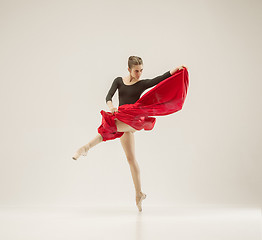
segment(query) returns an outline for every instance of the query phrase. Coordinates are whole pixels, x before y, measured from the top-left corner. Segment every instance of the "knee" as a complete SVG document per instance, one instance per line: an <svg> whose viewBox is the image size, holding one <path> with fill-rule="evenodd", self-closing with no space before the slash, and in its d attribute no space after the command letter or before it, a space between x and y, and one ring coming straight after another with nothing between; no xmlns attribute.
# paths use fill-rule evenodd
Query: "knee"
<svg viewBox="0 0 262 240"><path fill-rule="evenodd" d="M103 140L103 138L101 134L99 132L98 137L100 142L104 141Z"/></svg>
<svg viewBox="0 0 262 240"><path fill-rule="evenodd" d="M126 133L125 131L125 136L131 138L133 136L133 132L131 131L127 131Z"/></svg>
<svg viewBox="0 0 262 240"><path fill-rule="evenodd" d="M127 160L130 165L135 165L136 163L136 161L135 156L131 155L127 156L126 155Z"/></svg>

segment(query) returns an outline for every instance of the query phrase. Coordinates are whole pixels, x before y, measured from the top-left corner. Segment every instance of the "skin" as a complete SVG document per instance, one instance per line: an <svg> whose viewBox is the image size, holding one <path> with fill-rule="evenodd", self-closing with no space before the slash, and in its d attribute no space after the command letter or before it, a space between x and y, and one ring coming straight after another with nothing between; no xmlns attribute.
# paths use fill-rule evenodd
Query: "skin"
<svg viewBox="0 0 262 240"><path fill-rule="evenodd" d="M126 156L126 158L129 164L136 193L136 202L137 204L142 195L141 186L140 173L140 169L137 161L135 155L135 143L134 134L137 130L115 118L116 127L118 132L125 132L120 138L121 144ZM130 74L123 78L123 80L126 85L131 85L139 81L143 71L143 65L136 65L131 68L132 69L128 68L129 73ZM102 142L102 136L98 133L96 137L87 144L82 147L87 152L89 149ZM112 101L108 101L107 104L109 108L112 113L119 110L114 107ZM176 71L177 71L183 68L183 67L188 68L184 65L180 66L169 71L172 76Z"/></svg>

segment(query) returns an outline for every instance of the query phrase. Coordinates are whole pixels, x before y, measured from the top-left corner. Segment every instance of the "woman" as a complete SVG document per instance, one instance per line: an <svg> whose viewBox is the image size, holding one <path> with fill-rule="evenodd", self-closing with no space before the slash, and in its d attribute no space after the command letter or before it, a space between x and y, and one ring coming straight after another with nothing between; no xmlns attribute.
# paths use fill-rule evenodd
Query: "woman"
<svg viewBox="0 0 262 240"><path fill-rule="evenodd" d="M155 122L155 118L150 118L146 115L143 115L143 121L141 121L141 115L136 114L143 108L139 105L139 109L135 108L132 115L130 111L133 106L136 107L135 103L140 104L138 100L141 100L140 95L147 89L156 85L175 74L178 71L186 67L183 65L165 73L152 79L139 80L142 74L143 68L143 62L141 58L136 56L130 56L128 60L128 67L129 75L123 78L119 77L115 78L111 86L106 97L106 102L110 110L111 114L102 110L101 113L103 118L102 123L98 129L98 135L87 144L78 149L73 158L75 161L81 155L86 156L89 149L101 142L119 137L127 159L129 164L136 192L136 204L139 210L142 211L142 200L146 198L146 194L141 191L140 170L135 155L135 151L134 132L143 128L150 131L153 127ZM118 88L119 103L119 109L113 105L112 98ZM120 109L126 110L126 115L120 119L126 119L126 123L119 120L121 116L117 111ZM175 111L173 108L171 112L165 112L166 115L178 110L178 107ZM159 112L154 115L161 115Z"/></svg>

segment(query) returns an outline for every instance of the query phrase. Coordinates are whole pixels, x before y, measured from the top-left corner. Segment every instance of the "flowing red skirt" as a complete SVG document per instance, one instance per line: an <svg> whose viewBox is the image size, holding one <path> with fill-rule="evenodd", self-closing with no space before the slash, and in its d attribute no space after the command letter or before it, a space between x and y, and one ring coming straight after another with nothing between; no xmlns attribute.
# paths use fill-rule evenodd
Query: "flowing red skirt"
<svg viewBox="0 0 262 240"><path fill-rule="evenodd" d="M155 116L168 115L181 110L185 100L189 83L188 76L188 72L186 68L182 68L184 69L179 70L173 75L159 83L150 90L143 95L139 100L133 104L125 104L118 107L118 112L113 113L102 110L100 112L102 116L102 124L98 127L98 131L102 136L104 141L111 140L116 138L120 138L125 132L118 132L115 122L115 118L129 125L137 130L152 130L156 122L156 118L149 116Z"/></svg>

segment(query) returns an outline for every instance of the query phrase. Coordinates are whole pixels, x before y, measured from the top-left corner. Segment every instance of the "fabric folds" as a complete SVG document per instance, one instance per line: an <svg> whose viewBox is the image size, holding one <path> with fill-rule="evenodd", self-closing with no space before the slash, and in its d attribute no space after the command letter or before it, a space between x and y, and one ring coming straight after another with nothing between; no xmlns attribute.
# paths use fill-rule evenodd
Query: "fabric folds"
<svg viewBox="0 0 262 240"><path fill-rule="evenodd" d="M102 110L100 112L102 116L102 121L101 125L97 129L102 136L104 141L111 140L116 138L120 138L125 132L117 132L117 128L115 122L115 118L129 125L137 130L152 130L157 119L151 116L157 116L168 115L178 111L182 109L187 93L188 87L189 85L188 72L186 68L181 68L183 69L177 71L175 74L170 77L159 83L147 92L139 99L133 104L125 104L118 107L118 112L113 113Z"/></svg>

